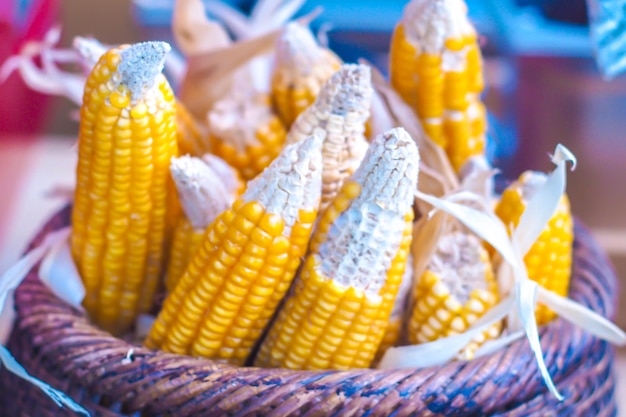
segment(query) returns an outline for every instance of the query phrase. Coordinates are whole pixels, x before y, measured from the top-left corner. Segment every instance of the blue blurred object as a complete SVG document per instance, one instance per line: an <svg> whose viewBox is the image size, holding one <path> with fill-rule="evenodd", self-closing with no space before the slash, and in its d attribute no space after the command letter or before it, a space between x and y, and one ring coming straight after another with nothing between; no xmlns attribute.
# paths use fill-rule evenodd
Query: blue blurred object
<svg viewBox="0 0 626 417"><path fill-rule="evenodd" d="M626 71L626 0L587 0L589 6L591 17L591 36L593 41L599 67L605 77L610 79Z"/></svg>

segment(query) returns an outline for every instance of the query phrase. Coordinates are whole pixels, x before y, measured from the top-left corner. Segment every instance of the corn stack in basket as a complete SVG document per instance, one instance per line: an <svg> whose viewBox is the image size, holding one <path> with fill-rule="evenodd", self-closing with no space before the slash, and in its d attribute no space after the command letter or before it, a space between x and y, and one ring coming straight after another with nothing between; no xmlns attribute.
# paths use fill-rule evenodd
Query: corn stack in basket
<svg viewBox="0 0 626 417"><path fill-rule="evenodd" d="M563 193L556 211L541 234L525 256L524 260L528 273L528 277L543 287L562 296L567 296L569 287L573 252L573 220L568 197ZM507 226L517 226L528 202L533 196L537 188L545 182L547 177L543 173L532 171L527 171L520 176L518 180L509 186L503 193L495 208L495 212ZM543 305L539 304L535 313L538 326L545 324L555 318L555 313Z"/></svg>
<svg viewBox="0 0 626 417"><path fill-rule="evenodd" d="M324 209L330 202L339 190L344 180L350 176L359 165L364 156L367 149L368 143L364 135L365 125L370 113L371 98L373 93L371 82L371 71L369 67L364 65L344 64L323 86L314 103L302 113L298 117L291 127L287 136L286 143L296 143L310 135L315 131L321 131L324 136L323 152L323 181L320 211Z"/></svg>
<svg viewBox="0 0 626 417"><path fill-rule="evenodd" d="M259 366L298 369L344 369L369 367L383 338L406 265L412 234L413 196L417 181L419 157L416 145L404 129L398 128L377 137L371 145L362 163L350 180L346 182L321 217L310 250L292 291L262 344L255 363Z"/></svg>
<svg viewBox="0 0 626 417"><path fill-rule="evenodd" d="M408 341L413 344L425 343L465 332L469 327L499 301L499 294L492 264L488 253L479 239L466 231L449 231L442 236L437 243L436 250L429 262L426 271L417 279L413 295L412 311L408 324ZM471 359L479 346L487 340L500 336L501 323L497 322L479 335L459 353L463 359Z"/></svg>
<svg viewBox="0 0 626 417"><path fill-rule="evenodd" d="M72 253L86 289L85 307L94 322L106 330L119 334L128 329L138 314L147 312L151 306L162 273L168 211L175 196L171 192L169 166L171 158L177 155L176 128L176 110L174 94L161 72L169 45L161 42L148 42L112 49L102 56L87 79L81 111L75 203L72 214L72 230L71 245Z"/></svg>
<svg viewBox="0 0 626 417"><path fill-rule="evenodd" d="M222 180L202 159L186 155L179 158L172 158L170 170L178 192L183 211L174 230L165 282L167 293L171 292L184 272L191 258L204 236L205 229L213 222L216 217L228 208L232 204L234 195L229 192Z"/></svg>
<svg viewBox="0 0 626 417"><path fill-rule="evenodd" d="M223 159L230 165L237 169L244 180L250 180L256 176L274 160L284 146L285 138L287 133L284 125L272 109L269 95L264 93L234 90L231 94L218 101L209 112L207 118L207 124L210 131L211 152Z"/></svg>
<svg viewBox="0 0 626 417"><path fill-rule="evenodd" d="M313 103L323 85L341 66L341 60L331 51L318 45L311 32L307 27L296 22L292 22L286 25L276 44L276 54L271 83L272 101L274 106L285 125L290 126L300 114Z"/></svg>
<svg viewBox="0 0 626 417"><path fill-rule="evenodd" d="M395 28L390 49L390 80L393 87L414 110L422 122L424 129L431 139L445 150L457 173L469 157L482 153L485 147L486 111L479 97L483 89L482 60L476 33L467 16L467 7L462 0L411 0L405 8L402 19Z"/></svg>
<svg viewBox="0 0 626 417"><path fill-rule="evenodd" d="M167 298L145 342L146 346L180 354L187 354L242 365L288 289L307 247L319 205L322 163L321 157L322 137L313 136L299 143L287 146L265 171L249 183L243 195L208 227L204 239L175 289Z"/></svg>

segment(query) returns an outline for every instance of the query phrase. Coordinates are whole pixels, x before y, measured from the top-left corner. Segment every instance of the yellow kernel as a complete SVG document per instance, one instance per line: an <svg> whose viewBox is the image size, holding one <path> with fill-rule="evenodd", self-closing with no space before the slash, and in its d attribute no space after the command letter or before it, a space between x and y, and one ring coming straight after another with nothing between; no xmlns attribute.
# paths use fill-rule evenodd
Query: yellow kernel
<svg viewBox="0 0 626 417"><path fill-rule="evenodd" d="M240 212L245 218L245 219L256 224L262 217L265 212L264 206L257 202L247 202L240 210Z"/></svg>
<svg viewBox="0 0 626 417"><path fill-rule="evenodd" d="M290 247L290 243L289 239L283 236L277 236L273 241L271 245L268 249L268 254L282 254L288 252Z"/></svg>
<svg viewBox="0 0 626 417"><path fill-rule="evenodd" d="M278 215L270 213L266 213L259 222L260 229L272 236L277 236L281 235L284 229L284 222L282 218Z"/></svg>
<svg viewBox="0 0 626 417"><path fill-rule="evenodd" d="M465 330L465 322L459 317L455 317L450 324L451 328L456 331L461 332Z"/></svg>
<svg viewBox="0 0 626 417"><path fill-rule="evenodd" d="M130 102L130 100L128 96L124 94L117 91L115 91L110 95L109 100L112 106L119 109L125 108ZM118 124L119 126L119 121Z"/></svg>
<svg viewBox="0 0 626 417"><path fill-rule="evenodd" d="M316 210L301 210L300 209L298 219L299 217L299 222L305 224L309 223L313 223L316 219L318 214Z"/></svg>
<svg viewBox="0 0 626 417"><path fill-rule="evenodd" d="M131 117L135 119L139 119L144 117L146 116L148 111L147 106L143 103L138 103L138 104L134 106L131 110Z"/></svg>
<svg viewBox="0 0 626 417"><path fill-rule="evenodd" d="M356 182L351 181L346 183L343 187L343 193L345 197L351 200L356 198L360 195L362 188L360 184Z"/></svg>
<svg viewBox="0 0 626 417"><path fill-rule="evenodd" d="M447 309L452 312L457 312L461 310L461 306L459 302L454 298L453 297L449 297L445 300L444 304Z"/></svg>
<svg viewBox="0 0 626 417"><path fill-rule="evenodd" d="M434 295L439 298L443 298L448 295L450 294L446 285L439 281L434 284L433 286L431 290Z"/></svg>
<svg viewBox="0 0 626 417"><path fill-rule="evenodd" d="M253 243L262 248L269 247L272 241L272 236L260 229L257 228L252 231L250 238Z"/></svg>

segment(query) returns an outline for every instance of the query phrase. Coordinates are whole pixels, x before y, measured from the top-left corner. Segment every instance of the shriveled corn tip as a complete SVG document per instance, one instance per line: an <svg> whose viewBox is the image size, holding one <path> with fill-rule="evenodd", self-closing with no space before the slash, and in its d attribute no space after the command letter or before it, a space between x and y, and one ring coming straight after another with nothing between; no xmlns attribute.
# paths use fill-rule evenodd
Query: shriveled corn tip
<svg viewBox="0 0 626 417"><path fill-rule="evenodd" d="M178 192L179 198L185 214L195 229L205 229L215 218L219 214L228 208L233 200L233 196L226 189L222 181L201 158L186 156L171 159L170 170Z"/></svg>
<svg viewBox="0 0 626 417"><path fill-rule="evenodd" d="M202 154L202 159L217 175L222 182L227 191L234 196L238 196L245 190L245 184L238 171L221 158L210 153Z"/></svg>
<svg viewBox="0 0 626 417"><path fill-rule="evenodd" d="M287 126L291 125L299 114L307 108L314 101L320 90L322 85L341 66L341 60L331 51L318 45L311 32L306 26L293 22L286 26L277 41L276 58L272 78L272 97L273 103L279 114Z"/></svg>
<svg viewBox="0 0 626 417"><path fill-rule="evenodd" d="M407 213L412 206L416 187L419 167L419 154L416 144L404 128L396 128L388 131L373 140L356 172L345 182L337 195L330 201L328 206L322 213L317 232L312 238L311 250L315 251L326 237L329 228L339 215L350 207L359 206L365 202L372 201L384 208L400 213Z"/></svg>
<svg viewBox="0 0 626 417"><path fill-rule="evenodd" d="M278 154L285 141L286 130L280 119L273 113L267 94L261 93L251 95L241 93L227 97L217 102L208 114L207 119L213 147L212 152L223 159L238 170L244 179L248 180L254 177L266 167Z"/></svg>
<svg viewBox="0 0 626 417"><path fill-rule="evenodd" d="M324 164L322 198L319 210L324 210L339 190L344 180L352 174L362 159L368 147L368 143L364 136L365 123L369 115L372 90L370 76L370 70L368 66L345 64L325 83L315 102L300 115L291 127L287 139L287 143L294 143L299 141L316 131L321 132L325 139L323 147L323 154Z"/></svg>
<svg viewBox="0 0 626 417"><path fill-rule="evenodd" d="M401 23L404 28L404 32L407 39L425 53L436 55L441 54L448 45L456 49L462 44L461 40L476 33L467 17L467 6L463 0L411 0L404 9Z"/></svg>
<svg viewBox="0 0 626 417"><path fill-rule="evenodd" d="M315 65L321 58L323 49L318 44L309 28L297 22L291 22L286 25L277 40L276 57L276 66L284 65L288 68L297 70L306 73L314 70Z"/></svg>
<svg viewBox="0 0 626 417"><path fill-rule="evenodd" d="M369 66L360 64L344 64L328 81L321 90L317 100L318 106L333 114L343 115L347 113L356 113L363 118L363 124L368 119L371 105L371 97L373 93L373 89L371 83L371 70Z"/></svg>
<svg viewBox="0 0 626 417"><path fill-rule="evenodd" d="M357 205L362 201L372 201L384 208L404 214L408 212L412 205L417 182L420 158L417 146L407 131L402 126L390 130L375 138L370 145L361 164L352 177L352 181L360 183L363 191L352 204Z"/></svg>
<svg viewBox="0 0 626 417"><path fill-rule="evenodd" d="M562 296L567 296L571 274L573 243L573 221L568 196L563 194L556 211L536 241L525 256L524 260L529 277L543 287ZM527 171L521 175L518 181L514 183L505 190L496 206L495 212L506 225L517 226L522 215L525 210L527 202L531 199L538 188L545 183L547 176L541 172ZM537 323L542 326L556 317L555 313L543 305L539 304L535 312Z"/></svg>
<svg viewBox="0 0 626 417"><path fill-rule="evenodd" d="M117 71L121 77L119 83L127 87L131 96L131 102L137 100L144 95L147 90L154 86L157 76L162 72L167 54L171 49L170 45L165 42L152 41L135 44L121 50L120 54L121 60L117 67Z"/></svg>
<svg viewBox="0 0 626 417"><path fill-rule="evenodd" d="M411 343L425 343L464 332L479 318L498 301L497 286L489 256L477 238L463 232L452 232L442 237L437 245L436 251L429 263L426 272L419 278L414 294L414 305L408 328L408 338ZM458 348L466 358L470 357L478 346L487 339L497 337L501 328L501 323L496 323L467 346Z"/></svg>

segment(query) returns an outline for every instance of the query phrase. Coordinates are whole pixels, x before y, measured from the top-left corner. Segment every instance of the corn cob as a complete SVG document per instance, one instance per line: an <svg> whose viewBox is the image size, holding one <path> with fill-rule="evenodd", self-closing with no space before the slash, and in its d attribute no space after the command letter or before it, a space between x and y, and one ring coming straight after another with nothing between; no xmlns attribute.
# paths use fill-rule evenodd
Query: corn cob
<svg viewBox="0 0 626 417"><path fill-rule="evenodd" d="M379 361L387 350L391 347L395 346L400 341L404 320L405 312L413 284L413 272L412 257L410 253L407 257L407 261L402 279L399 287L397 296L394 302L390 318L381 343L376 354L375 362ZM410 245L411 239L407 239Z"/></svg>
<svg viewBox="0 0 626 417"><path fill-rule="evenodd" d="M458 172L469 157L483 153L485 145L486 115L479 97L483 89L482 59L476 33L467 16L467 8L463 0L412 0L405 8L402 19L395 28L390 49L390 77L392 85L420 118L429 137L446 151L453 166Z"/></svg>
<svg viewBox="0 0 626 417"><path fill-rule="evenodd" d="M272 111L269 96L263 93L256 93L252 95L236 92L217 102L208 114L208 126L211 133L212 153L222 158L229 164L238 170L244 180L252 179L267 167L277 156L283 147L286 135L286 130L279 118Z"/></svg>
<svg viewBox="0 0 626 417"><path fill-rule="evenodd" d="M414 143L404 129L398 128L376 138L361 165L335 198L318 224L315 249L311 249L293 290L262 344L255 365L266 367L281 367L295 369L343 369L369 367L384 335L403 274L410 246L413 213L411 208L413 195L417 183L418 153Z"/></svg>
<svg viewBox="0 0 626 417"><path fill-rule="evenodd" d="M441 237L426 270L418 280L414 292L414 300L412 313L408 327L408 339L413 344L429 342L461 333L468 329L472 324L498 302L499 296L497 286L488 252L483 248L479 239L464 232L451 232ZM462 358L471 359L475 351L484 341L499 336L502 324L498 322L479 335L460 352Z"/></svg>
<svg viewBox="0 0 626 417"><path fill-rule="evenodd" d="M175 289L166 299L163 307L145 343L149 348L158 348L171 352L205 357L240 365L245 361L290 285L306 249L317 212L321 186L321 137L314 136L301 143L286 147L281 154L265 171L249 184L246 192L208 227L203 241Z"/></svg>
<svg viewBox="0 0 626 417"><path fill-rule="evenodd" d="M341 60L331 51L318 45L311 32L308 28L296 22L287 24L277 42L275 64L273 71L271 84L273 105L286 126L291 126L298 115L313 103L323 85L341 66Z"/></svg>
<svg viewBox="0 0 626 417"><path fill-rule="evenodd" d="M323 148L323 174L321 210L325 208L340 189L343 181L353 173L363 158L368 147L368 143L364 136L365 124L369 116L372 92L370 67L362 65L344 64L323 86L315 102L298 117L292 126L287 136L287 143L296 143L317 130L322 130L325 138Z"/></svg>
<svg viewBox="0 0 626 417"><path fill-rule="evenodd" d="M216 217L230 206L233 200L233 194L228 192L225 186L215 172L201 159L187 156L173 158L170 167L171 172L183 210L183 215L179 217L175 230L169 258L165 283L168 294L173 290L203 238L205 229L213 222Z"/></svg>
<svg viewBox="0 0 626 417"><path fill-rule="evenodd" d="M176 111L174 95L161 71L169 45L161 42L148 42L112 49L103 55L88 77L81 109L76 191L72 219L73 228L71 242L72 253L86 288L85 308L96 323L103 328L116 334L127 330L138 314L147 312L152 304L161 273L169 203L168 188L170 159L177 155L176 132Z"/></svg>
<svg viewBox="0 0 626 417"><path fill-rule="evenodd" d="M564 194L555 213L544 230L524 258L529 278L535 281L541 286L562 296L567 296L568 292L572 261L573 229L573 221L568 197ZM518 181L510 185L503 193L495 208L495 212L505 224L517 226L528 202L537 188L546 181L546 176L540 172L527 171L521 175ZM555 313L540 303L537 307L535 313L537 322L540 326L547 323L555 317Z"/></svg>

